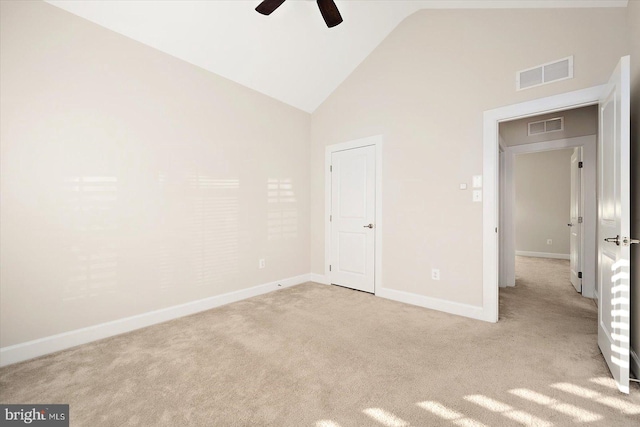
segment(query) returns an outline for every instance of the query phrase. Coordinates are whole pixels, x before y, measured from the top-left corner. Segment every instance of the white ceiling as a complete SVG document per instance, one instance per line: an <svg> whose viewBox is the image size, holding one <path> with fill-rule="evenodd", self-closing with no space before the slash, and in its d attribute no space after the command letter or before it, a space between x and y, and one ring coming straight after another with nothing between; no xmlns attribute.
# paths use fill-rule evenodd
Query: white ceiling
<svg viewBox="0 0 640 427"><path fill-rule="evenodd" d="M413 0L336 0L344 20L343 24L327 29L314 0L288 0L270 16L263 16L253 10L262 0L216 0L202 1L184 0L160 1L138 0L119 1L113 0L73 1L63 0L47 0L52 4L114 31L308 112L313 112L403 19L422 8L520 8L543 7L625 7L628 0Z"/></svg>

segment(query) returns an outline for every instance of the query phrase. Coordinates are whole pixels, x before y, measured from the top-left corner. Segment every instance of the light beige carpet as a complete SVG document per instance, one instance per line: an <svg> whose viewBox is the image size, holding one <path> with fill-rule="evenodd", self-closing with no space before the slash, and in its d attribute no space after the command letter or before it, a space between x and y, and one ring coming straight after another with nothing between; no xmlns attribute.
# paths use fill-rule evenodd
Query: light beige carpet
<svg viewBox="0 0 640 427"><path fill-rule="evenodd" d="M501 322L490 324L407 305L334 286L305 284L5 368L0 370L0 401L4 403L69 403L73 426L343 426L482 426L541 425L640 426L640 391L634 384L631 397L617 393L596 344L596 309L592 302L577 295L568 281L567 261L519 258L517 287L501 291Z"/></svg>

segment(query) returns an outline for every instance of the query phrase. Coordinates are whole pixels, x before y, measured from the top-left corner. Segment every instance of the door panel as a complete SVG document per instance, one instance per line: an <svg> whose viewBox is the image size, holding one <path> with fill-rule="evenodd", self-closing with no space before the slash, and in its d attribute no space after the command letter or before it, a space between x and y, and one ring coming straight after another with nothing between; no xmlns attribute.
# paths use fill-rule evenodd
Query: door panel
<svg viewBox="0 0 640 427"><path fill-rule="evenodd" d="M357 274L366 274L366 232L351 232L339 231L339 258L336 264L340 269L342 271Z"/></svg>
<svg viewBox="0 0 640 427"><path fill-rule="evenodd" d="M629 238L630 226L630 189L629 184L630 160L630 60L628 56L622 58L615 70L599 102L599 127L600 131L598 167L599 198L598 205L598 344L620 391L629 393L629 357L630 301L630 249L628 244L624 243L624 237Z"/></svg>
<svg viewBox="0 0 640 427"><path fill-rule="evenodd" d="M331 264L330 277L331 283L367 292L374 293L375 249L375 233L374 229L375 211L375 167L376 149L374 145L332 153L331 189Z"/></svg>
<svg viewBox="0 0 640 427"><path fill-rule="evenodd" d="M582 186L580 162L582 162L582 147L574 148L571 160L571 180L570 225L570 280L577 292L582 293L582 278L579 277L582 270L582 234L583 229L582 216Z"/></svg>

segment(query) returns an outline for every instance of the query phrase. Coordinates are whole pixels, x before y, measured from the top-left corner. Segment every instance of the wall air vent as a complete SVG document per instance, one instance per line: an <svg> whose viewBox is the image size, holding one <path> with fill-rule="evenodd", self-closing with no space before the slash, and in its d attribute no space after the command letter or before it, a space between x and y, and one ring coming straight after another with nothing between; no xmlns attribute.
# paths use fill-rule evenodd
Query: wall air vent
<svg viewBox="0 0 640 427"><path fill-rule="evenodd" d="M560 131L564 130L564 117L559 117L535 122L528 122L528 136L532 136L536 135L543 134Z"/></svg>
<svg viewBox="0 0 640 427"><path fill-rule="evenodd" d="M516 90L521 90L539 86L553 82L573 78L573 56L572 56L517 72L516 79Z"/></svg>

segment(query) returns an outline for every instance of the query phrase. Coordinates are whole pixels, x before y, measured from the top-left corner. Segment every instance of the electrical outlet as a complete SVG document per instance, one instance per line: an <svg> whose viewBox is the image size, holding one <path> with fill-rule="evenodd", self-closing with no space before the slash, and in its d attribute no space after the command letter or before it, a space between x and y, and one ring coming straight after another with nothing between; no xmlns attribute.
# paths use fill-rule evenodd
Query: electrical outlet
<svg viewBox="0 0 640 427"><path fill-rule="evenodd" d="M472 198L473 202L481 202L482 200L482 191L480 190L473 190L472 194Z"/></svg>
<svg viewBox="0 0 640 427"><path fill-rule="evenodd" d="M472 179L472 184L474 188L482 188L482 175L474 175Z"/></svg>
<svg viewBox="0 0 640 427"><path fill-rule="evenodd" d="M266 263L265 259L259 259L259 269L264 269L266 267Z"/></svg>
<svg viewBox="0 0 640 427"><path fill-rule="evenodd" d="M440 270L438 269L432 269L432 273L431 276L433 280L440 280Z"/></svg>
<svg viewBox="0 0 640 427"><path fill-rule="evenodd" d="M547 245L552 245L553 243L552 244L552 239L547 239Z"/></svg>

